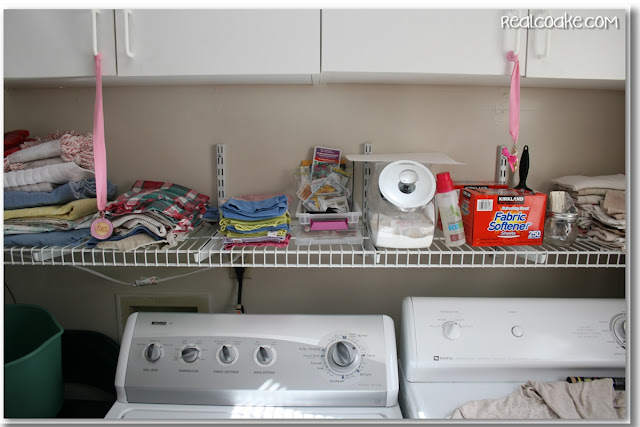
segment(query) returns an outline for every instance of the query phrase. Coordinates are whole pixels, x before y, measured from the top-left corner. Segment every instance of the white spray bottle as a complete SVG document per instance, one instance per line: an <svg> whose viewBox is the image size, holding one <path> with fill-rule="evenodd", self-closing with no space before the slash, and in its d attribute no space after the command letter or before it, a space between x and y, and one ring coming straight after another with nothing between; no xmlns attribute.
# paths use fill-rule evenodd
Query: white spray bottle
<svg viewBox="0 0 640 427"><path fill-rule="evenodd" d="M445 239L445 245L452 247L462 246L466 242L459 202L458 195L453 185L449 172L437 173L436 190L436 202L439 208L440 216Z"/></svg>

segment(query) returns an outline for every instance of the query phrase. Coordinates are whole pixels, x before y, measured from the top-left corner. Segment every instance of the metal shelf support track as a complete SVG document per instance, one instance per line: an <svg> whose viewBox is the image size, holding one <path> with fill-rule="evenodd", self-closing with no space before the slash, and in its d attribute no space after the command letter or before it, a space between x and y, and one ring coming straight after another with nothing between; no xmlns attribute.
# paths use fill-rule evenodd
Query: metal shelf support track
<svg viewBox="0 0 640 427"><path fill-rule="evenodd" d="M294 237L287 248L261 247L247 247L225 250L216 226L201 224L175 247L167 249L148 248L125 252L92 248L86 248L83 244L61 247L4 247L4 265L119 267L182 267L191 268L214 267L231 267L296 268L305 267L328 268L582 268L625 268L626 253L580 238L570 247L564 248L551 245L529 246L473 247L467 244L456 248L447 248L442 237L436 236L428 249L399 249L375 248L367 237L362 245L297 245Z"/></svg>

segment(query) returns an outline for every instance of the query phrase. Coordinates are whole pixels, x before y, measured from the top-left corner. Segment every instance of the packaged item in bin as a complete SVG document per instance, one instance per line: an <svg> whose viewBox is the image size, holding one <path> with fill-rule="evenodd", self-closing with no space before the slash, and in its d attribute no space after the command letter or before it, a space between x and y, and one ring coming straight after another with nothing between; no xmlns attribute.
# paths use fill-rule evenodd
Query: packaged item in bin
<svg viewBox="0 0 640 427"><path fill-rule="evenodd" d="M467 243L473 246L498 246L539 245L543 242L546 202L547 198L546 194L529 191L504 189L466 189L462 191L461 208L466 239Z"/></svg>
<svg viewBox="0 0 640 427"><path fill-rule="evenodd" d="M311 181L313 181L327 177L333 167L339 167L341 159L341 150L338 149L316 146L314 150L313 159L311 167Z"/></svg>

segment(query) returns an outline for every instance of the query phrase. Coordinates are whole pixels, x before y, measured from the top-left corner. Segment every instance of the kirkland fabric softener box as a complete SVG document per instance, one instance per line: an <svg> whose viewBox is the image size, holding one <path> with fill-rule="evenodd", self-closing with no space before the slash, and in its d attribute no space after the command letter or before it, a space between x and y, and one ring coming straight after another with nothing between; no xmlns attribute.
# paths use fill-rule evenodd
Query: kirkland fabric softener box
<svg viewBox="0 0 640 427"><path fill-rule="evenodd" d="M527 191L506 189L488 189L462 189L461 204L461 209L466 240L471 246L497 246L538 245L542 244L545 218L546 202L546 194Z"/></svg>

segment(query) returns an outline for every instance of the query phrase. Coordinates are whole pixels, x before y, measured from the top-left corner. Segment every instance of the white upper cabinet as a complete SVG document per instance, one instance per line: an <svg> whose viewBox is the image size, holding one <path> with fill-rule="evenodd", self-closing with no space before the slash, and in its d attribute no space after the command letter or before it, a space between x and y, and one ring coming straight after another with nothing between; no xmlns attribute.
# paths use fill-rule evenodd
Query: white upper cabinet
<svg viewBox="0 0 640 427"><path fill-rule="evenodd" d="M320 69L320 10L313 10L152 10L116 10L116 29L118 64L118 76L166 77L171 76L217 76L240 82L268 82L312 83L312 76L318 76Z"/></svg>
<svg viewBox="0 0 640 427"><path fill-rule="evenodd" d="M431 75L454 75L501 76L510 75L513 65L506 60L507 51L513 50L519 53L521 74L525 74L527 29L517 30L502 27L502 17L526 16L527 10L381 10L322 10L322 71L321 80L326 82L351 81L420 81Z"/></svg>
<svg viewBox="0 0 640 427"><path fill-rule="evenodd" d="M4 77L9 79L14 78L50 78L95 77L95 67L93 49L95 42L99 51L103 53L102 68L103 75L112 76L116 74L114 23L114 10L101 10L95 14L95 26L92 10L4 10Z"/></svg>
<svg viewBox="0 0 640 427"><path fill-rule="evenodd" d="M621 10L612 10L593 9L589 10L531 10L531 21L538 20L543 26L545 21L555 28L529 29L527 77L542 78L593 79L625 80L625 49L626 33L625 12ZM596 28L577 28L576 25L588 26ZM550 17L556 22L551 25ZM606 24L608 28L602 28Z"/></svg>

